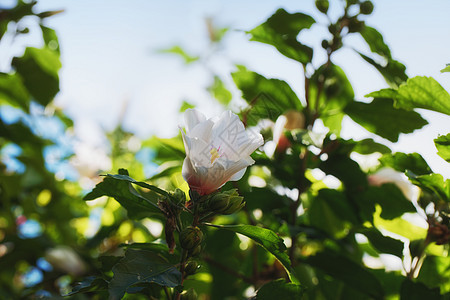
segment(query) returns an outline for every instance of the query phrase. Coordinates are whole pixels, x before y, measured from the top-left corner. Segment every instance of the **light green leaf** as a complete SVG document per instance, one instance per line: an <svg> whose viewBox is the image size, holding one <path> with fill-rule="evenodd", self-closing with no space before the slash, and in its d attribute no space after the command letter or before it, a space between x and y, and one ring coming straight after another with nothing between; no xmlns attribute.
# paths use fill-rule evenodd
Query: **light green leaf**
<svg viewBox="0 0 450 300"><path fill-rule="evenodd" d="M371 58L363 54L358 52L362 58L370 64L374 66L384 78L389 85L396 88L403 83L408 79L408 77L405 72L407 68L403 64L393 59L388 59L385 64L381 64L377 62Z"/></svg>
<svg viewBox="0 0 450 300"><path fill-rule="evenodd" d="M268 229L250 225L220 225L206 224L206 225L227 230L235 232L246 236L255 241L255 242L274 255L280 262L283 265L287 272L291 281L296 284L299 284L298 280L295 276L292 269L290 260L286 251L286 247L282 238L280 237L274 232Z"/></svg>
<svg viewBox="0 0 450 300"><path fill-rule="evenodd" d="M400 134L403 133L410 133L417 129L419 129L429 123L416 112L393 108L393 100L387 99L375 98L371 103L353 102L346 106L345 111L352 119L354 121L362 126L370 132L374 133L393 142L397 142Z"/></svg>
<svg viewBox="0 0 450 300"><path fill-rule="evenodd" d="M416 174L422 175L425 174L430 174L432 171L426 162L420 154L416 153L404 154L406 153L397 152L399 153L387 154L380 158L380 161L383 166L389 167L403 173L408 169L412 171Z"/></svg>
<svg viewBox="0 0 450 300"><path fill-rule="evenodd" d="M168 263L159 256L151 252L143 250L128 249L125 254L125 257L114 266L112 270L114 275L109 284L109 292L111 300L118 300L122 298L125 293L138 284L155 283L161 286L170 287L176 287L182 284L181 280L182 275L178 269L173 265Z"/></svg>
<svg viewBox="0 0 450 300"><path fill-rule="evenodd" d="M183 101L180 107L180 108L179 112L183 112L190 108L195 108L195 105L192 104L186 101Z"/></svg>
<svg viewBox="0 0 450 300"><path fill-rule="evenodd" d="M198 60L200 58L197 56L193 56L187 53L186 52L184 49L179 46L174 46L172 47L167 49L163 49L158 51L160 53L165 53L178 55L179 57L183 58L184 62L187 64L193 63L194 62Z"/></svg>
<svg viewBox="0 0 450 300"><path fill-rule="evenodd" d="M316 21L310 16L305 14L299 13L290 14L283 9L279 9L264 23L248 32L252 35L251 40L256 41L274 46L282 54L303 64L307 64L312 60L313 49L298 42L297 37L302 30L310 28Z"/></svg>
<svg viewBox="0 0 450 300"><path fill-rule="evenodd" d="M423 189L435 194L440 199L446 202L450 202L450 179L444 180L442 175L433 173L433 174L422 175L418 176L411 171L407 169L406 174L411 182Z"/></svg>
<svg viewBox="0 0 450 300"><path fill-rule="evenodd" d="M372 139L368 138L360 141L356 141L356 144L352 151L365 155L370 154L376 152L383 153L381 154L386 154L391 152L390 148L382 144L376 142Z"/></svg>
<svg viewBox="0 0 450 300"><path fill-rule="evenodd" d="M448 162L450 162L450 132L449 134L441 136L437 137L439 138L434 139L435 145L438 151L437 154L442 157L442 158Z"/></svg>
<svg viewBox="0 0 450 300"><path fill-rule="evenodd" d="M400 86L398 90L398 93L395 99L395 106L399 108L409 109L420 108L428 109L450 115L450 96L436 80L430 77L424 77L418 76L413 78L408 79L407 83Z"/></svg>
<svg viewBox="0 0 450 300"><path fill-rule="evenodd" d="M301 286L292 283L288 283L283 279L277 279L279 280L272 281L262 286L257 292L256 299L259 300L270 300L277 299L290 300L294 300L301 299L303 292Z"/></svg>
<svg viewBox="0 0 450 300"><path fill-rule="evenodd" d="M442 73L446 72L450 72L450 64L447 64L445 68L440 71Z"/></svg>
<svg viewBox="0 0 450 300"><path fill-rule="evenodd" d="M18 75L14 74L8 74L0 73L0 104L6 102L15 107L21 107L24 111L28 112L30 99L30 96L27 90L23 84L21 79Z"/></svg>
<svg viewBox="0 0 450 300"><path fill-rule="evenodd" d="M214 76L214 81L213 83L208 89L213 96L223 105L227 106L232 99L232 95L230 91L228 90L222 80L218 76Z"/></svg>

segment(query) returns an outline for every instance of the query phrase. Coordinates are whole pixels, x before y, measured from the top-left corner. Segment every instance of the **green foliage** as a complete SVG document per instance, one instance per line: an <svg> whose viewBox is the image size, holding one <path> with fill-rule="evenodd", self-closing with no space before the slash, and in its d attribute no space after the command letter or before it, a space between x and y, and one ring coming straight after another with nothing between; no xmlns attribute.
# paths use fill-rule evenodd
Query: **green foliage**
<svg viewBox="0 0 450 300"><path fill-rule="evenodd" d="M437 137L439 138L434 139L435 145L438 151L437 154L442 157L442 158L448 162L450 162L450 132L449 134L441 136Z"/></svg>
<svg viewBox="0 0 450 300"><path fill-rule="evenodd" d="M184 51L182 47L178 46L174 46L172 47L167 49L159 50L160 53L166 53L175 54L183 59L186 64L189 64L194 62L198 60L199 58L198 56L194 56L190 55Z"/></svg>
<svg viewBox="0 0 450 300"><path fill-rule="evenodd" d="M256 299L261 300L268 300L277 298L293 300L300 299L303 293L302 289L299 285L288 283L283 279L279 279L274 281L267 283L258 290L256 297Z"/></svg>
<svg viewBox="0 0 450 300"><path fill-rule="evenodd" d="M441 73L450 72L450 64L447 64L445 68L441 70Z"/></svg>

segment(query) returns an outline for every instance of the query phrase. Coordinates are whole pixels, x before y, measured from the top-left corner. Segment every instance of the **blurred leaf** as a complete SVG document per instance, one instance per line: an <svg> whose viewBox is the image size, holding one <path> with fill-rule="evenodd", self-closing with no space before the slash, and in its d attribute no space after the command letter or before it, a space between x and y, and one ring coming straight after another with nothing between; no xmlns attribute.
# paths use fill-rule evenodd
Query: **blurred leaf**
<svg viewBox="0 0 450 300"><path fill-rule="evenodd" d="M416 153L405 154L405 153L398 152L396 153L383 155L379 160L383 166L389 167L393 169L403 173L407 170L411 170L416 174L423 175L432 173L432 171L426 162L420 154Z"/></svg>
<svg viewBox="0 0 450 300"><path fill-rule="evenodd" d="M15 57L13 60L12 65L16 68L17 72L23 79L24 84L33 97L42 105L45 106L55 97L59 90L59 81L58 72L61 67L61 64L57 53L47 48L38 49L37 48L27 47L24 54L21 58Z"/></svg>
<svg viewBox="0 0 450 300"><path fill-rule="evenodd" d="M430 300L440 300L442 299L440 295L439 288L431 289L427 288L423 283L417 282L413 282L409 279L405 279L402 284L400 294L400 300L421 300L425 299Z"/></svg>
<svg viewBox="0 0 450 300"><path fill-rule="evenodd" d="M114 276L109 284L110 300L121 299L124 294L138 284L152 283L156 283L161 286L174 287L181 285L181 281L182 275L178 269L173 265L169 264L159 256L151 252L143 250L128 249L125 253L125 257L118 263L112 269Z"/></svg>
<svg viewBox="0 0 450 300"><path fill-rule="evenodd" d="M435 145L438 151L437 154L442 157L442 158L448 162L450 162L450 132L449 134L441 136L437 137L439 138L434 139Z"/></svg>
<svg viewBox="0 0 450 300"><path fill-rule="evenodd" d="M214 76L214 81L213 83L208 89L210 92L219 102L220 103L225 106L229 104L229 103L232 99L232 95L231 93L226 87L222 80L218 76Z"/></svg>
<svg viewBox="0 0 450 300"><path fill-rule="evenodd" d="M448 280L450 277L450 259L447 257L433 256L429 255L426 256L421 268L417 279L428 287L433 288L440 287L442 292L450 292L450 281Z"/></svg>
<svg viewBox="0 0 450 300"><path fill-rule="evenodd" d="M55 30L52 29L41 24L40 26L45 44L47 48L58 53L59 55L60 51L59 42Z"/></svg>
<svg viewBox="0 0 450 300"><path fill-rule="evenodd" d="M405 72L407 68L403 64L397 61L392 59L388 59L385 64L380 64L373 59L359 52L357 52L363 59L376 68L390 86L395 88L399 86L406 81L408 77Z"/></svg>
<svg viewBox="0 0 450 300"><path fill-rule="evenodd" d="M368 138L360 141L357 141L357 143L353 149L353 151L364 155L370 154L376 152L378 152L382 154L386 154L391 152L390 148L382 144L376 142L372 139Z"/></svg>
<svg viewBox="0 0 450 300"><path fill-rule="evenodd" d="M92 276L90 276L85 278L82 282L77 283L73 288L71 292L63 296L70 296L79 293L93 292L102 291L106 291L108 288L108 283L103 279L98 277Z"/></svg>
<svg viewBox="0 0 450 300"><path fill-rule="evenodd" d="M160 53L166 53L178 55L180 57L184 59L185 64L189 64L194 62L198 60L200 58L197 56L193 56L186 53L184 49L179 46L174 46L172 47L167 49L163 49L158 51Z"/></svg>
<svg viewBox="0 0 450 300"><path fill-rule="evenodd" d="M363 194L363 198L370 203L378 203L382 209L381 213L381 217L385 219L393 219L399 217L407 212L416 212L414 205L407 199L396 185L391 183L387 183L380 186L370 186L367 191Z"/></svg>
<svg viewBox="0 0 450 300"><path fill-rule="evenodd" d="M140 185L144 183L135 181L126 175L127 174L126 170L119 170L120 175L107 175L102 182L98 183L94 189L83 198L87 201L93 200L102 196L107 196L112 197L120 203L128 212L130 218L135 218L137 219L150 216L156 214L162 214L156 203L158 197L155 195L150 199L142 196L132 187L131 183ZM151 194L147 193L148 197Z"/></svg>
<svg viewBox="0 0 450 300"><path fill-rule="evenodd" d="M386 58L391 58L391 54L390 50L388 46L384 41L382 34L380 33L374 28L368 26L364 26L362 30L360 32L361 35L369 46L371 51L380 55Z"/></svg>
<svg viewBox="0 0 450 300"><path fill-rule="evenodd" d="M377 207L377 211L374 215L374 224L376 228L381 228L409 239L410 240L424 239L427 233L427 230L421 227L412 224L406 220L399 218L395 218L391 220L387 220L380 217L381 209L380 207Z"/></svg>
<svg viewBox="0 0 450 300"><path fill-rule="evenodd" d="M258 300L271 300L275 299L292 300L301 299L303 292L302 286L291 283L287 283L284 279L277 279L279 280L272 281L262 286L257 292L255 299Z"/></svg>
<svg viewBox="0 0 450 300"><path fill-rule="evenodd" d="M404 245L402 241L384 235L379 231L373 227L371 228L364 228L358 231L363 234L364 234L375 249L382 253L386 253L394 255L401 258L403 257L403 251Z"/></svg>
<svg viewBox="0 0 450 300"><path fill-rule="evenodd" d="M450 179L448 179L444 182L443 176L441 174L437 174L417 175L411 171L407 169L406 174L411 182L423 189L435 194L440 199L446 202L450 202Z"/></svg>
<svg viewBox="0 0 450 300"><path fill-rule="evenodd" d="M179 112L183 112L190 108L195 108L195 105L192 104L186 101L183 101L180 107L180 108Z"/></svg>
<svg viewBox="0 0 450 300"><path fill-rule="evenodd" d="M320 67L311 77L309 81L309 102L310 108L314 110L316 109L324 123L331 131L338 134L341 129L341 123L344 116L343 110L354 98L354 92L352 86L344 72L340 67L333 64L325 64Z"/></svg>
<svg viewBox="0 0 450 300"><path fill-rule="evenodd" d="M288 274L290 279L293 283L297 284L299 283L297 279L293 273L290 260L286 252L286 247L282 238L272 231L268 229L250 225L220 225L206 224L206 225L227 230L232 231L239 233L248 237L257 243L262 247L271 253L279 260L286 270Z"/></svg>
<svg viewBox="0 0 450 300"><path fill-rule="evenodd" d="M262 119L269 119L274 121L287 110L292 109L301 110L302 106L297 96L288 84L284 81L276 79L268 79L257 73L249 71L244 66L238 66L238 71L232 73L233 79L237 86L242 92L242 97L246 100L249 105L249 108L243 112L243 122L249 125L255 125Z"/></svg>
<svg viewBox="0 0 450 300"><path fill-rule="evenodd" d="M366 174L362 171L357 163L347 156L345 155L329 153L329 156L327 160L320 163L319 168L327 174L332 175L341 180L347 189L352 190L356 189L359 190L367 186L368 185Z"/></svg>
<svg viewBox="0 0 450 300"><path fill-rule="evenodd" d="M377 299L383 299L383 290L381 285L377 278L364 267L337 253L327 250L328 251L316 253L314 256L310 256L304 259L304 262L322 270L326 273L334 278L342 281L349 286L365 294Z"/></svg>
<svg viewBox="0 0 450 300"><path fill-rule="evenodd" d="M439 72L443 73L446 72L450 72L450 64L446 64L446 67Z"/></svg>
<svg viewBox="0 0 450 300"><path fill-rule="evenodd" d="M382 90L372 92L366 95L365 96L365 97L382 98L395 99L398 93L396 89L388 88L384 89L380 89Z"/></svg>
<svg viewBox="0 0 450 300"><path fill-rule="evenodd" d="M274 46L280 53L303 64L311 62L313 53L313 49L298 42L297 37L302 30L310 28L316 21L310 16L305 14L299 13L290 14L283 9L278 9L266 22L248 32L252 35L251 40L256 41Z"/></svg>
<svg viewBox="0 0 450 300"><path fill-rule="evenodd" d="M370 132L374 133L393 142L397 142L400 133L410 133L417 129L421 128L428 123L419 113L412 111L408 111L401 109L395 109L393 106L393 101L390 99L374 98L371 103L353 102L346 106L345 111L352 119L354 121L362 126Z"/></svg>
<svg viewBox="0 0 450 300"><path fill-rule="evenodd" d="M420 108L428 109L450 115L450 96L446 90L434 79L430 77L425 77L418 76L408 79L407 82L399 87L397 95L395 99L395 106L399 108L409 109Z"/></svg>
<svg viewBox="0 0 450 300"><path fill-rule="evenodd" d="M27 113L29 108L30 97L20 78L15 74L10 74L0 73L0 105L2 102L6 102L15 107L21 107Z"/></svg>

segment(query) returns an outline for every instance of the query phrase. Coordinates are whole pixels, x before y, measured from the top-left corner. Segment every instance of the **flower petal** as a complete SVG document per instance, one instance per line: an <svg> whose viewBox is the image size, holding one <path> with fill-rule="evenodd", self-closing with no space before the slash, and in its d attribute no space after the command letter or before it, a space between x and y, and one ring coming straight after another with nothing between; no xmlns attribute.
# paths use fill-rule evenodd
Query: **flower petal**
<svg viewBox="0 0 450 300"><path fill-rule="evenodd" d="M202 113L195 109L187 109L184 114L186 130L188 136L192 129L193 130L196 125L206 120L206 118Z"/></svg>

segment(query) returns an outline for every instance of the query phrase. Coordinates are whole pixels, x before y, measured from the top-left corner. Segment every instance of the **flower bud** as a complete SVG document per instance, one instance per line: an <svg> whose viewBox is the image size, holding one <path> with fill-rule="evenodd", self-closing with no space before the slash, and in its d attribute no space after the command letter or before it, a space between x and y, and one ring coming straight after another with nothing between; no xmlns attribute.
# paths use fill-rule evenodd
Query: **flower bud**
<svg viewBox="0 0 450 300"><path fill-rule="evenodd" d="M329 6L329 1L327 0L316 0L315 3L316 6L319 11L325 14L327 13Z"/></svg>
<svg viewBox="0 0 450 300"><path fill-rule="evenodd" d="M190 261L186 263L184 271L185 271L186 275L190 275L195 274L195 273L198 269L199 268L199 264L194 260L190 260Z"/></svg>
<svg viewBox="0 0 450 300"><path fill-rule="evenodd" d="M182 292L180 295L180 299L183 300L197 300L198 296L194 289L192 288L191 288L187 290Z"/></svg>
<svg viewBox="0 0 450 300"><path fill-rule="evenodd" d="M183 191L178 188L173 192L171 194L177 203L185 203L186 201L186 195Z"/></svg>
<svg viewBox="0 0 450 300"><path fill-rule="evenodd" d="M202 232L198 227L189 226L186 228L180 233L179 240L182 248L188 250L192 249L199 245L200 245L201 242L203 237L203 233Z"/></svg>
<svg viewBox="0 0 450 300"><path fill-rule="evenodd" d="M198 244L197 246L193 248L188 251L188 255L192 257L196 256L200 254L202 250L202 248L201 244Z"/></svg>
<svg viewBox="0 0 450 300"><path fill-rule="evenodd" d="M368 15L372 13L374 8L374 6L372 2L370 1L365 1L360 4L360 13L363 14Z"/></svg>
<svg viewBox="0 0 450 300"><path fill-rule="evenodd" d="M236 190L234 189L223 193L228 193L229 195L228 201L229 203L227 207L221 211L221 213L227 215L227 214L231 214L240 210L245 204L243 197L239 196Z"/></svg>
<svg viewBox="0 0 450 300"><path fill-rule="evenodd" d="M207 206L210 211L215 212L219 212L227 208L229 204L229 196L227 192L221 192L223 193L218 193L211 197L208 201L208 202Z"/></svg>

